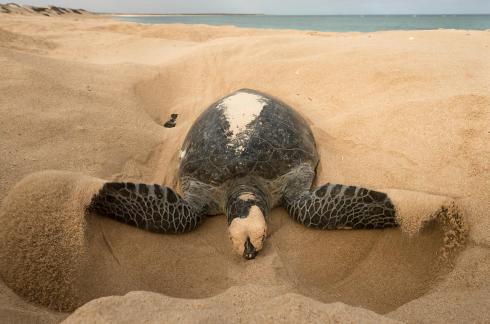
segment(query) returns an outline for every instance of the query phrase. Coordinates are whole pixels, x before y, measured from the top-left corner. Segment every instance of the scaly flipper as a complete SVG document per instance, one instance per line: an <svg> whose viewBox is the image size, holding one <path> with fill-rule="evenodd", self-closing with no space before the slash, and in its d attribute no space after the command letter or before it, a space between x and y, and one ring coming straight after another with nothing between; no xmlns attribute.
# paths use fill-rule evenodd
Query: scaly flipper
<svg viewBox="0 0 490 324"><path fill-rule="evenodd" d="M117 183L105 183L100 191L93 197L88 210L149 231L161 233L181 233L190 231L196 228L203 220L205 216L204 208L196 206L169 188L164 186L156 185L125 183Z"/></svg>
<svg viewBox="0 0 490 324"><path fill-rule="evenodd" d="M398 225L395 216L395 208L389 197L384 193L360 187L332 184L327 183L311 192L305 192L293 199L290 195L285 197L285 205L291 217L298 222L308 227L323 229L368 229L393 227Z"/></svg>

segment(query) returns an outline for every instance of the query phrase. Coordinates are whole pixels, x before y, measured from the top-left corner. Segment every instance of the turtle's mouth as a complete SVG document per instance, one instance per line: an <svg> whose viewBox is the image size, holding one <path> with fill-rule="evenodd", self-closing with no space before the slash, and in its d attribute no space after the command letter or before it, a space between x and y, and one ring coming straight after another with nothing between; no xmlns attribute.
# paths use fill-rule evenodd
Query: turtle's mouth
<svg viewBox="0 0 490 324"><path fill-rule="evenodd" d="M244 250L243 257L248 260L254 259L258 253L258 252L255 248L251 242L249 237L247 237L247 239L244 244Z"/></svg>

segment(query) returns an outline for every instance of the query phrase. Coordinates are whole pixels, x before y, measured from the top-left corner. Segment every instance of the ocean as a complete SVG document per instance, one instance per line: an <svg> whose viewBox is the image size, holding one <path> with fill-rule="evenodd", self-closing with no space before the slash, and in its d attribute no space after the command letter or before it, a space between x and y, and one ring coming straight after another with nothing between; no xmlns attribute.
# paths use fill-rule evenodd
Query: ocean
<svg viewBox="0 0 490 324"><path fill-rule="evenodd" d="M150 15L146 16L138 15L113 16L119 20L150 24L165 24L174 23L220 25L231 25L239 27L254 28L289 29L322 31L343 32L368 32L388 30L414 30L449 29L483 30L490 29L490 15L398 15L334 16L327 15L317 16L292 16L270 15L233 15L218 14L214 15Z"/></svg>

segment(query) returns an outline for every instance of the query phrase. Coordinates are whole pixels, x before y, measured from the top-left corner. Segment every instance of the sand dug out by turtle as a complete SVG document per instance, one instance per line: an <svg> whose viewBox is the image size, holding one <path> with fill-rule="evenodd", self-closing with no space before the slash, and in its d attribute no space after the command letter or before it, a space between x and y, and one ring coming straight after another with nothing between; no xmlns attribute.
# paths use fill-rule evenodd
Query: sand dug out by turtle
<svg viewBox="0 0 490 324"><path fill-rule="evenodd" d="M172 189L158 184L144 184L113 182L105 182L86 208L91 211L146 230L162 233L182 233L193 230L203 222L207 215L225 214L228 220L230 238L235 251L247 259L253 259L262 248L266 238L268 213L274 207L283 206L294 220L308 227L320 229L379 229L397 226L406 214L423 213L436 215L456 210L452 199L426 194L427 199L420 199L424 194L411 195L409 191L395 190L375 190L343 184L324 184L314 189L311 188L319 158L311 129L300 115L281 101L253 90L243 89L231 94L213 104L201 114L189 131L181 149L179 174L183 196Z"/></svg>

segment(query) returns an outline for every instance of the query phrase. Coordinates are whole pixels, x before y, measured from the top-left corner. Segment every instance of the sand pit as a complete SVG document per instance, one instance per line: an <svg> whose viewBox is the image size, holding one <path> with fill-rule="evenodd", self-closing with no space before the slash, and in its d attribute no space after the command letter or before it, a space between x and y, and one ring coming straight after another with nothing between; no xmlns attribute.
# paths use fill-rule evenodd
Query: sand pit
<svg viewBox="0 0 490 324"><path fill-rule="evenodd" d="M276 210L270 225L269 238L264 252L257 261L245 262L235 255L226 233L227 224L224 217L213 217L201 228L193 233L181 236L152 234L84 212L92 195L101 188L102 180L75 173L49 171L30 175L15 186L4 201L0 218L3 238L0 250L0 258L4 266L1 273L5 282L17 292L28 299L56 310L71 311L94 298L140 290L159 292L172 297L189 298L203 298L217 295L230 288L250 283L276 287L280 286L324 302L340 301L385 313L424 294L445 268L440 253L444 244L442 232L436 221L411 238L399 230L371 231L341 231L328 233L304 228L292 222L282 210Z"/></svg>
<svg viewBox="0 0 490 324"><path fill-rule="evenodd" d="M123 311L130 304L152 304L133 316L169 313L168 320L177 319L212 321L217 318L247 321L281 320L285 322L370 319L374 322L394 320L413 322L488 320L490 220L488 213L490 143L489 139L490 99L486 91L490 80L489 33L456 31L359 33L343 34L244 30L226 27L142 26L92 18L78 19L4 15L1 20L0 57L4 78L0 79L1 138L0 189L1 200L0 273L7 286L32 304L24 304L7 289L0 290L2 305L0 316L22 321L34 315L38 321L57 322L69 314L48 311L39 304L70 313L88 301L67 322L128 318ZM307 229L291 221L282 208L272 211L268 239L260 257L249 263L235 256L227 236L225 217L211 217L195 232L180 236L150 234L82 211L89 193L98 188L101 179L160 183L177 187L178 149L197 115L215 100L239 88L253 88L269 93L294 107L311 123L321 159L316 181L408 190L452 198L464 219L453 219L450 202L446 213L431 221L419 212L403 219L403 230L323 232ZM162 127L172 112L180 115L175 128ZM38 173L20 182L26 175L45 170L64 171ZM98 297L124 295L92 301Z"/></svg>

